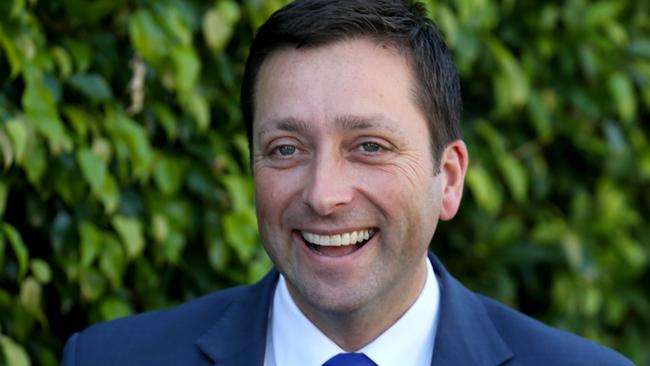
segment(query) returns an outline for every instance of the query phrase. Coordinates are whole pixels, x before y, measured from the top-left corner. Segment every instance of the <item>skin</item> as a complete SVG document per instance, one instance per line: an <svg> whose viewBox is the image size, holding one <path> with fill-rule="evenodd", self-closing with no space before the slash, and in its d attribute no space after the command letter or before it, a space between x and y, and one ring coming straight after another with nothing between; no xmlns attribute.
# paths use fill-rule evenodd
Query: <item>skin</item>
<svg viewBox="0 0 650 366"><path fill-rule="evenodd" d="M413 99L413 79L407 60L391 47L361 38L308 49L282 49L271 55L262 66L258 79L253 128L253 163L258 221L263 245L280 272L285 276L292 298L307 317L325 334L346 351L355 351L369 343L392 325L413 304L423 287L426 276L427 249L440 219L447 220L454 216L460 203L468 157L464 143L459 140L448 144L441 158L441 172L435 175L427 122ZM363 247L326 248L320 253L309 248L300 235L301 231L329 235L371 228L377 232Z"/></svg>

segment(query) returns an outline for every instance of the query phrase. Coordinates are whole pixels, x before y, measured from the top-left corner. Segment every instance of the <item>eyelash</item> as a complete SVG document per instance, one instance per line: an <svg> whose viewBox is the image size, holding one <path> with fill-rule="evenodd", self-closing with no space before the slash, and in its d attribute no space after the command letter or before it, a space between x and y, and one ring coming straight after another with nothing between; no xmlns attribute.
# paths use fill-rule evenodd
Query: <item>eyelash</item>
<svg viewBox="0 0 650 366"><path fill-rule="evenodd" d="M272 153L279 156L283 157L287 157L295 154L297 150L297 147L293 145L287 144L283 144L277 146L272 149ZM289 148L292 150L290 155L285 155L281 152L283 148Z"/></svg>

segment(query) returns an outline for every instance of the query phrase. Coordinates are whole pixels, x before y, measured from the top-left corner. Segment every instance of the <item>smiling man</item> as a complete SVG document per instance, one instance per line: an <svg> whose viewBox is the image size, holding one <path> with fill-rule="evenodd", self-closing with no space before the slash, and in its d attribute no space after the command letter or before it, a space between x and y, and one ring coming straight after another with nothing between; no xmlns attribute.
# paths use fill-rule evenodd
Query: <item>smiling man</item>
<svg viewBox="0 0 650 366"><path fill-rule="evenodd" d="M282 47L266 59L257 76L253 121L252 152L260 232L264 246L281 273L291 298L314 325L344 350L357 350L364 347L397 322L418 298L427 279L427 249L439 219L451 219L459 205L468 152L461 140L453 139L434 160L429 128L440 128L429 124L414 100L414 76L408 58L389 40L358 37L329 44L299 48Z"/></svg>
<svg viewBox="0 0 650 366"><path fill-rule="evenodd" d="M576 336L549 327L462 287L428 251L439 221L452 219L459 207L469 155L460 135L460 92L458 77L451 57L436 27L425 17L422 5L400 0L299 0L276 12L258 32L247 63L242 90L242 109L250 143L260 237L276 268L258 284L218 292L168 310L144 314L95 326L70 337L63 360L63 365L257 365L276 366L309 365L627 365L632 364L618 353Z"/></svg>

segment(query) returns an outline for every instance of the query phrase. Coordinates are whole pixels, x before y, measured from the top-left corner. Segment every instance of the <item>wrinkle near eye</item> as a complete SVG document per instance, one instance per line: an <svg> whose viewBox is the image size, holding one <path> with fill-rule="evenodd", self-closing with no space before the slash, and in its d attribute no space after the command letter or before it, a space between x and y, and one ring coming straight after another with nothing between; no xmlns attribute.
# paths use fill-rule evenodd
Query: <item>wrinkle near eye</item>
<svg viewBox="0 0 650 366"><path fill-rule="evenodd" d="M431 170L431 167L426 164L429 159L415 151L409 151L407 152L403 152L399 158L389 163L384 169L388 170L389 167L396 169L398 173L407 179L411 186L415 187L422 184L421 178L429 175L421 173L427 169ZM394 174L396 170L390 169L390 172Z"/></svg>

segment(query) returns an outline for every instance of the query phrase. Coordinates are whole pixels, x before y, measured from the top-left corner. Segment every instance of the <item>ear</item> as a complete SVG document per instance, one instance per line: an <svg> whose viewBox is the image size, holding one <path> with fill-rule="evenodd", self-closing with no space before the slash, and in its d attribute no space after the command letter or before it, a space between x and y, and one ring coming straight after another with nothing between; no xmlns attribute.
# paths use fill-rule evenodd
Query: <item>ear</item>
<svg viewBox="0 0 650 366"><path fill-rule="evenodd" d="M440 171L442 190L440 220L449 220L454 217L459 208L462 196L465 176L469 161L468 152L465 143L461 140L455 140L446 146L441 158L440 167Z"/></svg>

